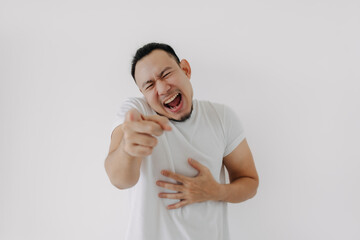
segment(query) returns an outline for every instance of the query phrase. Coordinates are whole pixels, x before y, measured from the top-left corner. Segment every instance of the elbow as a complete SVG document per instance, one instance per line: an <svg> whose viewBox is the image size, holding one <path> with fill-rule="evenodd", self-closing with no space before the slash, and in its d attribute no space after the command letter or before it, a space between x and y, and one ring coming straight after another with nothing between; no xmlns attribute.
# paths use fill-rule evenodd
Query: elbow
<svg viewBox="0 0 360 240"><path fill-rule="evenodd" d="M136 185L137 184L137 180L135 181L126 181L128 182L122 181L118 181L112 180L110 179L111 184L117 188L121 190L129 189L130 188Z"/></svg>
<svg viewBox="0 0 360 240"><path fill-rule="evenodd" d="M135 174L131 176L130 176L126 174L122 174L121 171L112 169L105 161L105 170L107 175L109 179L111 184L117 188L121 190L127 189L132 187L137 184L137 183L139 179L139 174Z"/></svg>
<svg viewBox="0 0 360 240"><path fill-rule="evenodd" d="M248 178L252 180L248 183L248 193L247 197L246 201L247 200L251 199L255 197L257 193L259 184L259 180L257 176L255 177L250 177Z"/></svg>
<svg viewBox="0 0 360 240"><path fill-rule="evenodd" d="M112 185L121 190L124 190L132 187L136 185L138 181L139 178L134 177L132 178L127 179L120 175L119 174L115 175L116 174L110 175L108 174L109 179Z"/></svg>
<svg viewBox="0 0 360 240"><path fill-rule="evenodd" d="M255 197L257 193L257 189L255 189L252 194L252 196L251 194L249 199L251 199Z"/></svg>
<svg viewBox="0 0 360 240"><path fill-rule="evenodd" d="M250 198L254 198L257 193L257 192L259 185L259 178L257 177L252 179L254 180L254 185L253 192Z"/></svg>

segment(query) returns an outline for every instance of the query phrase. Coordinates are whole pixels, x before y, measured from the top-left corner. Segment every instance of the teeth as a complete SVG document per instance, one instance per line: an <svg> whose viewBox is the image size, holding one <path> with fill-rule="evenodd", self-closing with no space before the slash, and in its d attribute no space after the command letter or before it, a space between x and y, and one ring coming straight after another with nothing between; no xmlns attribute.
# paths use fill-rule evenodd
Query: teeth
<svg viewBox="0 0 360 240"><path fill-rule="evenodd" d="M178 92L177 94L172 97L165 102L163 103L166 104L167 104L173 101L179 94Z"/></svg>

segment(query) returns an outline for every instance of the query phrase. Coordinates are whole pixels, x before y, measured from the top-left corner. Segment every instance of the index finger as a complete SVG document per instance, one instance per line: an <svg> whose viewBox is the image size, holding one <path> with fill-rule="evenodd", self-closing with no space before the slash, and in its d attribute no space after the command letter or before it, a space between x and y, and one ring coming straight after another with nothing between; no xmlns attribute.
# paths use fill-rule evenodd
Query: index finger
<svg viewBox="0 0 360 240"><path fill-rule="evenodd" d="M156 115L153 115L149 116L143 116L144 118L144 120L151 121L153 121L160 125L164 131L165 130L170 131L171 129L171 127L169 123L169 119L163 116Z"/></svg>
<svg viewBox="0 0 360 240"><path fill-rule="evenodd" d="M165 176L173 179L177 181L177 182L184 183L187 179L187 177L183 175L179 174L166 170L163 170L162 169L161 174Z"/></svg>

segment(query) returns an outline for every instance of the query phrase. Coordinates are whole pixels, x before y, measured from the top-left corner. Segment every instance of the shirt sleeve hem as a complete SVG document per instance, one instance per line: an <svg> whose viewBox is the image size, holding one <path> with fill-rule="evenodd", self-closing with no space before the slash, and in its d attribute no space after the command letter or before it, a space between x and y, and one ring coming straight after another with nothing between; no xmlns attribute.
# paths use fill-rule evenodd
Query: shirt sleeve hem
<svg viewBox="0 0 360 240"><path fill-rule="evenodd" d="M228 145L224 152L223 158L224 157L225 157L231 153L245 138L245 135L243 134L239 136L229 145Z"/></svg>

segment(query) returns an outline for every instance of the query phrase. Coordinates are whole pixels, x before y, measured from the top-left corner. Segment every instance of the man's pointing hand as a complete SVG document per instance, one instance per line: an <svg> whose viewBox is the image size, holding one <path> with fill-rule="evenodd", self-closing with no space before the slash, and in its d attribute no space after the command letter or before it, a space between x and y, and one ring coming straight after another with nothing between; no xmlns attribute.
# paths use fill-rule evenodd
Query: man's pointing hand
<svg viewBox="0 0 360 240"><path fill-rule="evenodd" d="M165 130L169 131L171 128L169 124L169 120L165 117L156 115L148 116L144 116L139 112L135 109L132 109L127 112L125 119L125 122L121 125L124 133L122 142L124 151L128 154L134 157L143 157L147 156L151 154L153 149L157 144L157 138L154 136L160 136L163 132Z"/></svg>

